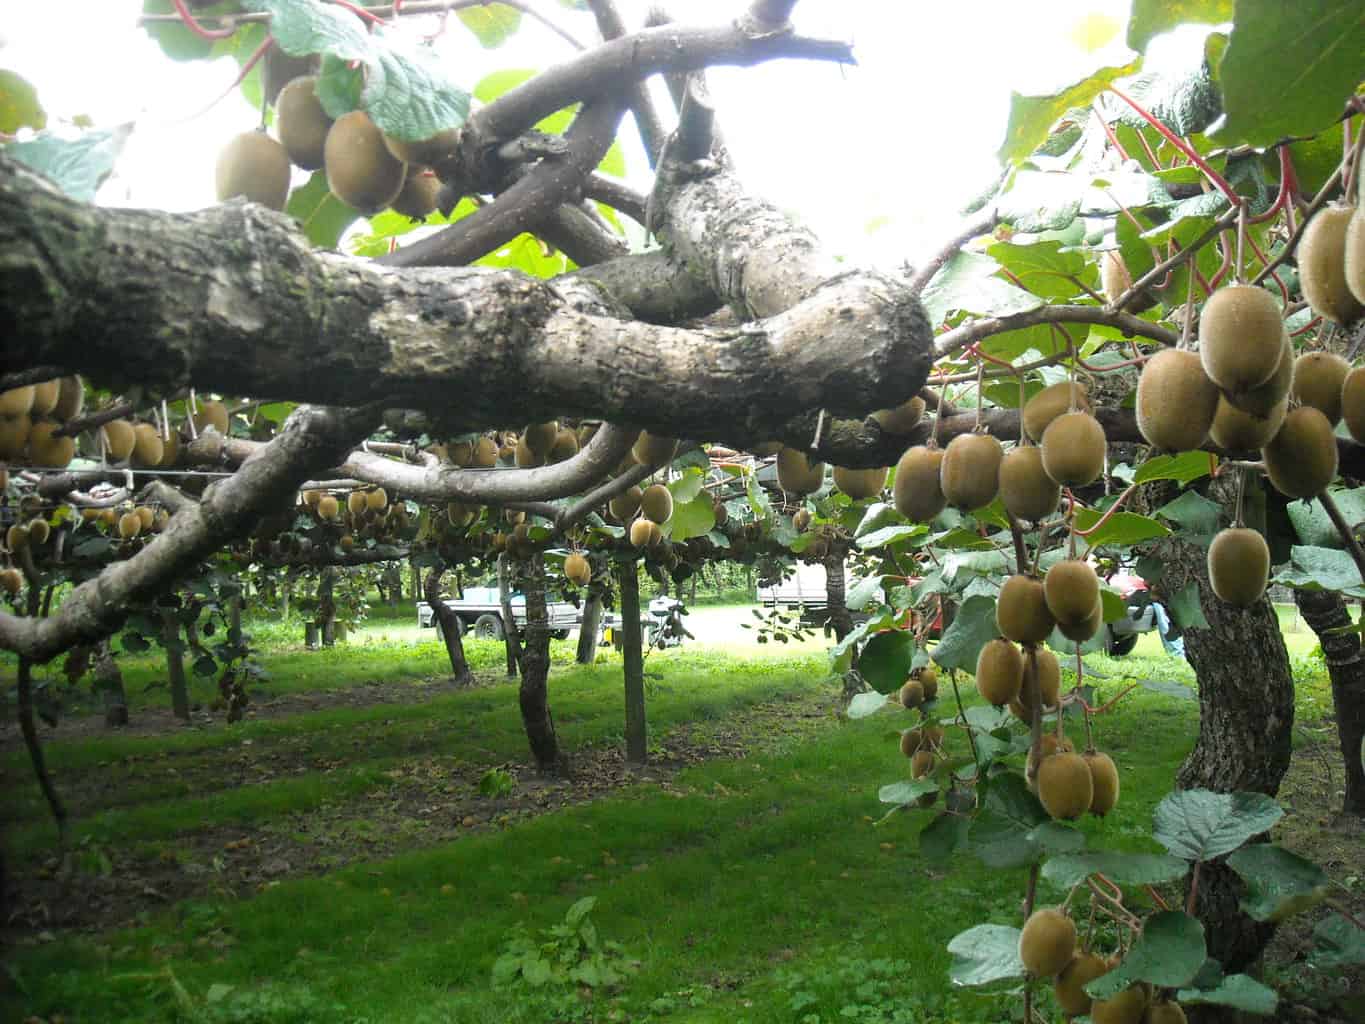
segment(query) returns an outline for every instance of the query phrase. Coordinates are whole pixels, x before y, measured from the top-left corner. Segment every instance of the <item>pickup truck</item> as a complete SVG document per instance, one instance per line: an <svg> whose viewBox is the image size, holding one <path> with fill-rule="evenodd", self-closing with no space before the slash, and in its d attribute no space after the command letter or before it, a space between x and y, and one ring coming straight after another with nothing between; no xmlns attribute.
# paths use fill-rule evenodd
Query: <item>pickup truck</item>
<svg viewBox="0 0 1365 1024"><path fill-rule="evenodd" d="M496 587L466 587L462 598L445 600L445 605L457 613L462 635L471 630L476 638L502 639L505 634L503 611ZM567 602L547 602L547 614L551 635L557 639L565 639L581 620L580 609ZM513 617L518 628L524 629L526 622L526 600L523 594L512 594L511 601ZM418 626L425 629L437 625L433 608L427 602L417 602Z"/></svg>

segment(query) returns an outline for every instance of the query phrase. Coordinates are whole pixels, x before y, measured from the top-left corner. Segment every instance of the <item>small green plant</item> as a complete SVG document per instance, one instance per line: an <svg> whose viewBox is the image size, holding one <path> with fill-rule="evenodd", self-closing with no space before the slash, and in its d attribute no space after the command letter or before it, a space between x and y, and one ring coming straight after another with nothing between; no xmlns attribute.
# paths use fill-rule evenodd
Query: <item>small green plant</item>
<svg viewBox="0 0 1365 1024"><path fill-rule="evenodd" d="M639 964L628 958L620 944L612 941L602 941L589 915L596 902L596 897L584 897L573 904L566 913L563 922L543 931L540 941L534 940L520 922L514 927L504 945L504 951L494 964L492 975L494 986L523 985L534 988L577 986L595 990L620 985Z"/></svg>
<svg viewBox="0 0 1365 1024"><path fill-rule="evenodd" d="M493 798L504 796L515 790L517 784L515 776L503 768L492 768L482 774L479 783L479 791L482 796Z"/></svg>

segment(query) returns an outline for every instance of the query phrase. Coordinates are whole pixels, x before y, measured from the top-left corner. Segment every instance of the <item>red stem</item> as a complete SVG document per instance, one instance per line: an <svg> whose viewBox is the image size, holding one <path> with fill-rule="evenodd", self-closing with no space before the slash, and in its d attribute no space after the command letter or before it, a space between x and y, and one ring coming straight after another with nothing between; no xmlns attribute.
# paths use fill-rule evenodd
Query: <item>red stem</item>
<svg viewBox="0 0 1365 1024"><path fill-rule="evenodd" d="M332 3L345 9L353 13L372 24L384 24L384 19L346 0L332 0Z"/></svg>
<svg viewBox="0 0 1365 1024"><path fill-rule="evenodd" d="M1164 137L1171 144L1196 165L1225 196L1233 206L1240 206L1243 200L1223 177L1191 146L1165 126L1161 121L1117 88L1111 85L1107 88L1125 102Z"/></svg>
<svg viewBox="0 0 1365 1024"><path fill-rule="evenodd" d="M231 37L237 31L235 26L212 30L206 28L198 22L187 6L184 0L172 0L173 6L187 28L194 34L205 40L214 41Z"/></svg>
<svg viewBox="0 0 1365 1024"><path fill-rule="evenodd" d="M1130 159L1128 154L1107 122L1100 112L1101 111L1092 108L1092 112L1099 122L1110 143L1123 161Z"/></svg>
<svg viewBox="0 0 1365 1024"><path fill-rule="evenodd" d="M1134 484L1129 486L1090 528L1083 530L1073 530L1076 535L1086 537L1092 534L1102 526L1115 514L1140 485Z"/></svg>
<svg viewBox="0 0 1365 1024"><path fill-rule="evenodd" d="M1306 333L1312 330L1321 324L1323 319L1321 316L1315 317L1304 326L1290 333L1290 337L1297 337Z"/></svg>

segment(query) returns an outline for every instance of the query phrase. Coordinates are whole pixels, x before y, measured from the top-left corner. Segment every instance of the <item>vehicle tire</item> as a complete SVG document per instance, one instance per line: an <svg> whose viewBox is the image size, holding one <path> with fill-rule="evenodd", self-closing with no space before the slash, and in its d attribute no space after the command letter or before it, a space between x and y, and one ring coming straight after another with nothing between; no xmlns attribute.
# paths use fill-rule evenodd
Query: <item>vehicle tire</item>
<svg viewBox="0 0 1365 1024"><path fill-rule="evenodd" d="M1136 645L1138 638L1136 633L1127 634L1123 636L1116 636L1111 627L1106 626L1107 637L1106 652L1110 657L1123 657L1132 652Z"/></svg>
<svg viewBox="0 0 1365 1024"><path fill-rule="evenodd" d="M550 634L553 640L567 640L571 631L567 630L553 630Z"/></svg>
<svg viewBox="0 0 1365 1024"><path fill-rule="evenodd" d="M499 616L489 613L478 616L473 625L473 630L475 638L500 640L504 638L503 624Z"/></svg>

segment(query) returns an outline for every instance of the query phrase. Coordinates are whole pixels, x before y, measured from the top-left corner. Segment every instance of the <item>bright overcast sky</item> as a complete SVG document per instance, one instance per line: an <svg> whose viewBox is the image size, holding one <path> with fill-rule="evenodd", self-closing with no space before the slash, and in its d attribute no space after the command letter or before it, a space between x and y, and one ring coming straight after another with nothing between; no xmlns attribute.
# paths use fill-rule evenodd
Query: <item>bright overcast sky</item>
<svg viewBox="0 0 1365 1024"><path fill-rule="evenodd" d="M710 81L720 120L740 173L753 188L804 219L836 249L854 260L890 264L920 257L953 233L960 207L1000 173L994 154L1002 136L1011 89L1026 93L1050 92L1097 65L1127 59L1121 42L1128 0L954 0L950 3L891 0L804 0L795 10L800 32L851 40L859 66L846 68L802 62L781 62L748 69L714 69ZM51 119L88 115L101 127L136 119L138 128L100 202L182 210L213 203L213 162L218 148L232 133L253 128L258 117L237 92L200 116L190 118L225 90L238 69L232 60L179 64L169 61L135 24L139 0L81 0L27 5L8 0L0 32L0 67L17 71L34 83ZM531 20L505 47L486 52L453 18L445 48L462 84L472 87L486 72L507 67L544 67L573 55L568 45ZM670 6L679 20L715 24L743 8L743 0L676 0ZM586 41L594 36L591 18L543 0L540 7ZM619 0L632 26L640 23L646 0ZM644 166L630 121L628 160L636 175ZM1085 48L1112 32L1113 43L1096 55Z"/></svg>

